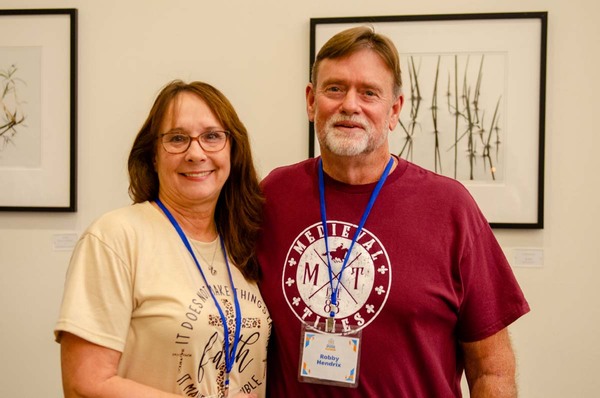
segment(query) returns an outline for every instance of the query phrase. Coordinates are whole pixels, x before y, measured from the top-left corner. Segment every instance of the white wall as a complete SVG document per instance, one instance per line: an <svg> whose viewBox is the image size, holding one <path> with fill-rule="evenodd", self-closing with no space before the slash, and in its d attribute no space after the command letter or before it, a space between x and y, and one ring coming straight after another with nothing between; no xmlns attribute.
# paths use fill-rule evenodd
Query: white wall
<svg viewBox="0 0 600 398"><path fill-rule="evenodd" d="M598 104L600 59L598 51L600 4L593 0L502 0L454 0L390 1L326 0L280 1L124 0L80 1L0 0L1 9L20 8L74 7L79 9L78 178L79 211L74 214L0 213L0 397L61 397L59 358L59 346L53 342L52 330L58 311L69 251L53 251L52 239L57 234L82 231L94 218L110 209L128 204L126 158L133 138L161 85L174 78L205 80L220 88L230 99L251 132L258 168L263 176L274 167L304 159L307 154L307 124L304 108L304 89L308 73L309 17L533 11L549 11L546 153L545 229L531 231L499 230L495 233L508 253L513 247L538 247L544 249L544 266L536 269L518 268L514 269L533 310L512 327L518 361L521 398L593 397L600 389L600 292L600 245L597 228L600 223L598 175L600 139L595 118Z"/></svg>

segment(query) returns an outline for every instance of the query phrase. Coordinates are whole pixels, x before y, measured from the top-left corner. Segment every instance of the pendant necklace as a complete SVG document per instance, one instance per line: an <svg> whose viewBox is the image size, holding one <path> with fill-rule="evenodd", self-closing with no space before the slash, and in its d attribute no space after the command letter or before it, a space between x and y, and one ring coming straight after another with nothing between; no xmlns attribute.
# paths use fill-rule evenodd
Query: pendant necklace
<svg viewBox="0 0 600 398"><path fill-rule="evenodd" d="M196 246L196 250L197 248L198 253L204 262L206 265L207 263L210 272L212 276L216 275L217 271L214 267L213 265L216 257L216 254L218 246L219 237L217 234L217 238L214 243L214 250L212 256L212 258L210 262L206 259L200 250L199 249L197 244Z"/></svg>

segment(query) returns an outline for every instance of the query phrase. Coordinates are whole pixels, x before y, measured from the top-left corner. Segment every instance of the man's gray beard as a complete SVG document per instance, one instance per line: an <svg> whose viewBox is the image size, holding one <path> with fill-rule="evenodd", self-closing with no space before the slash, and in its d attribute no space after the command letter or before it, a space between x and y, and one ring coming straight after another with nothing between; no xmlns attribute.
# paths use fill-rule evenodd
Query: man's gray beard
<svg viewBox="0 0 600 398"><path fill-rule="evenodd" d="M331 120L327 122L323 136L319 139L319 143L335 155L342 156L356 156L362 154L367 154L372 152L383 144L387 140L390 130L386 126L386 131L381 135L377 141L373 140L372 127L366 123L362 123L365 128L360 134L360 136L354 135L350 136L336 130L333 125L337 120L332 124ZM316 137L321 137L318 131Z"/></svg>
<svg viewBox="0 0 600 398"><path fill-rule="evenodd" d="M358 137L353 137L343 136L334 131L330 131L325 133L323 145L331 152L339 156L355 156L367 151L369 144L369 137L364 132Z"/></svg>

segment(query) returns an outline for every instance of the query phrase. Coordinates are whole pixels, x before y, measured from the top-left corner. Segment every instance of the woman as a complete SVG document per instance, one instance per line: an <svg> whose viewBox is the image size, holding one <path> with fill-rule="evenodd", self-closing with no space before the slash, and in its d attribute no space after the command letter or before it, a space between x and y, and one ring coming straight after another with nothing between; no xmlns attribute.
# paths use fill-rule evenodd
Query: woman
<svg viewBox="0 0 600 398"><path fill-rule="evenodd" d="M130 194L135 205L109 212L91 225L78 242L69 267L61 312L55 332L60 343L64 393L66 397L225 397L264 397L267 341L270 333L270 318L256 285L257 267L253 249L261 218L262 198L252 160L247 132L232 106L222 93L206 83L173 81L163 88L135 140L129 158Z"/></svg>

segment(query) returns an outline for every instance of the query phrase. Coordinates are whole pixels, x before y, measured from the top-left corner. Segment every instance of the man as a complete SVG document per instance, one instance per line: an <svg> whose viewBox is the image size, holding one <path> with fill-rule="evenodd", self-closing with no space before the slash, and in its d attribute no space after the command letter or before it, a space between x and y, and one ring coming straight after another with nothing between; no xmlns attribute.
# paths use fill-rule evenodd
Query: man
<svg viewBox="0 0 600 398"><path fill-rule="evenodd" d="M273 337L269 347L268 395L274 397L380 397L437 398L461 396L460 382L464 369L472 397L516 397L515 361L506 327L530 309L488 224L464 187L456 181L425 170L389 153L388 134L395 128L403 102L398 54L392 41L364 26L340 32L327 42L319 52L306 90L307 114L314 123L322 157L274 170L262 183L266 199L264 226L258 249L262 272L261 290L273 320Z"/></svg>

